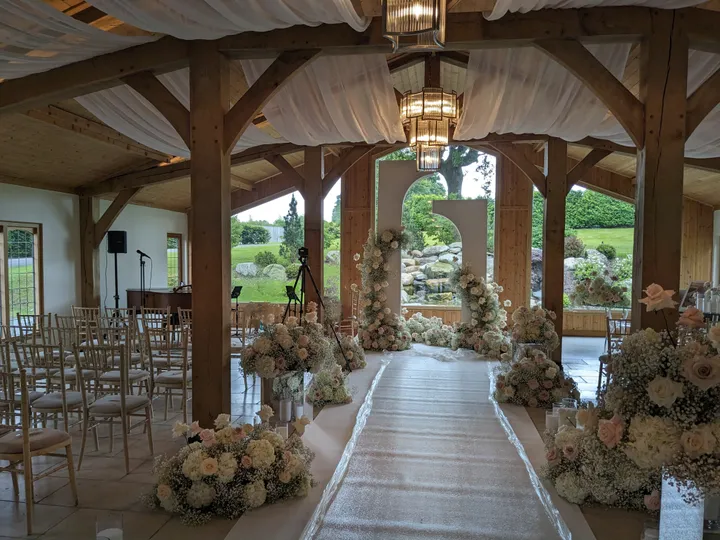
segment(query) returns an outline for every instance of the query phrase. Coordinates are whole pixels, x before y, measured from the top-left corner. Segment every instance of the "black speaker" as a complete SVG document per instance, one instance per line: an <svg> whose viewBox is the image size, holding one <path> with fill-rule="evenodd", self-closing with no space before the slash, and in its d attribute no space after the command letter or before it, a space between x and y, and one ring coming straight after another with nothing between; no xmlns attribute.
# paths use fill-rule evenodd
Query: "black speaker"
<svg viewBox="0 0 720 540"><path fill-rule="evenodd" d="M107 232L107 249L109 254L120 253L124 254L127 253L127 231L111 231L113 230Z"/></svg>

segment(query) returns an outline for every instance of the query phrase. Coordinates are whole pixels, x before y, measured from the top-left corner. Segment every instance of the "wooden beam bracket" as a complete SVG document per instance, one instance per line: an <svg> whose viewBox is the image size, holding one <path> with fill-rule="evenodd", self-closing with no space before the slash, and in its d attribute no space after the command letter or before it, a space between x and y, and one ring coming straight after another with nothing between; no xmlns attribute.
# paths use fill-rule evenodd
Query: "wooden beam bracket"
<svg viewBox="0 0 720 540"><path fill-rule="evenodd" d="M322 189L323 193L323 197L326 197L337 181L358 161L374 150L375 145L362 145L345 150L340 156L338 160L328 173L324 175Z"/></svg>
<svg viewBox="0 0 720 540"><path fill-rule="evenodd" d="M133 188L124 190L119 193L94 226L94 246L96 250L99 247L105 235L124 208L128 205L134 196L139 192L141 188Z"/></svg>
<svg viewBox="0 0 720 540"><path fill-rule="evenodd" d="M603 159L612 153L612 151L600 149L593 149L567 173L567 192L569 193L573 186L583 179L584 176L590 172L592 168L598 164Z"/></svg>
<svg viewBox="0 0 720 540"><path fill-rule="evenodd" d="M545 175L530 161L520 149L511 144L492 144L488 146L506 157L516 165L531 181L545 198L547 192Z"/></svg>

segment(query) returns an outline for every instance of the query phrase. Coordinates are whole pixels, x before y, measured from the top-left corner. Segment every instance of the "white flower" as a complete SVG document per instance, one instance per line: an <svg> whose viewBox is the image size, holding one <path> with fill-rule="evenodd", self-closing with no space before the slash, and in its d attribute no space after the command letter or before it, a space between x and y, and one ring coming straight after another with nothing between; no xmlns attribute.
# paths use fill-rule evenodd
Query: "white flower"
<svg viewBox="0 0 720 540"><path fill-rule="evenodd" d="M698 426L689 431L684 432L681 437L681 441L683 448L688 455L694 458L704 454L709 454L713 452L716 444L716 440L711 426L707 424Z"/></svg>
<svg viewBox="0 0 720 540"><path fill-rule="evenodd" d="M258 480L245 486L244 491L243 489L244 501L249 508L256 508L261 506L265 503L267 496L267 492L263 480Z"/></svg>
<svg viewBox="0 0 720 540"><path fill-rule="evenodd" d="M267 440L276 448L283 448L285 443L283 437L279 434L273 431L264 431L261 435L261 439Z"/></svg>
<svg viewBox="0 0 720 540"><path fill-rule="evenodd" d="M173 438L184 436L190 431L190 427L186 424L177 421L174 425L172 430Z"/></svg>
<svg viewBox="0 0 720 540"><path fill-rule="evenodd" d="M301 348L297 350L298 357L302 360L303 360L307 359L309 354L306 348Z"/></svg>
<svg viewBox="0 0 720 540"><path fill-rule="evenodd" d="M274 414L273 408L267 405L262 405L261 410L256 412L257 416L260 418L263 423L267 423L268 421Z"/></svg>
<svg viewBox="0 0 720 540"><path fill-rule="evenodd" d="M710 328L708 332L708 338L717 346L715 347L720 347L720 324L716 324Z"/></svg>
<svg viewBox="0 0 720 540"><path fill-rule="evenodd" d="M214 458L208 457L202 461L200 469L201 469L201 473L205 476L214 476L218 471L218 461Z"/></svg>
<svg viewBox="0 0 720 540"><path fill-rule="evenodd" d="M275 460L275 453L273 445L269 441L262 439L258 439L249 441L246 451L248 456L252 459L252 463L255 468L260 469L266 468L273 464Z"/></svg>
<svg viewBox="0 0 720 540"><path fill-rule="evenodd" d="M231 418L229 414L219 414L215 420L214 423L216 429L222 429L230 425L231 419Z"/></svg>
<svg viewBox="0 0 720 540"><path fill-rule="evenodd" d="M158 484L156 491L156 495L160 501L164 501L172 497L173 492L169 485L165 484Z"/></svg>
<svg viewBox="0 0 720 540"><path fill-rule="evenodd" d="M274 358L270 356L264 355L257 359L255 363L256 371L259 376L263 378L272 378L275 376L275 372L276 366Z"/></svg>
<svg viewBox="0 0 720 540"><path fill-rule="evenodd" d="M664 407L671 407L677 399L683 397L683 384L668 378L657 375L648 385L647 391L651 400L658 405Z"/></svg>
<svg viewBox="0 0 720 540"><path fill-rule="evenodd" d="M260 354L267 354L269 351L272 345L271 341L267 337L261 336L254 341L252 346L255 351Z"/></svg>
<svg viewBox="0 0 720 540"><path fill-rule="evenodd" d="M567 472L558 476L555 482L555 487L559 495L574 504L580 504L584 502L589 493L586 482L584 482L582 478L576 474L571 472Z"/></svg>
<svg viewBox="0 0 720 540"><path fill-rule="evenodd" d="M389 242L393 240L393 235L391 231L387 230L382 233L381 238L383 242Z"/></svg>
<svg viewBox="0 0 720 540"><path fill-rule="evenodd" d="M545 372L545 376L549 379L553 379L556 377L557 373L557 369L553 367L549 367Z"/></svg>
<svg viewBox="0 0 720 540"><path fill-rule="evenodd" d="M187 501L189 506L198 509L210 505L216 496L216 492L213 487L203 482L194 482L187 493Z"/></svg>
<svg viewBox="0 0 720 540"><path fill-rule="evenodd" d="M392 249L397 249L399 247L399 243L396 241L392 241L390 245Z"/></svg>
<svg viewBox="0 0 720 540"><path fill-rule="evenodd" d="M360 255L359 253L355 253L353 256L353 260L355 261L359 261L360 259ZM355 283L354 285L356 286Z"/></svg>
<svg viewBox="0 0 720 540"><path fill-rule="evenodd" d="M304 435L305 430L306 426L311 423L307 416L303 415L301 418L296 420L293 424L293 426L298 434L300 436Z"/></svg>

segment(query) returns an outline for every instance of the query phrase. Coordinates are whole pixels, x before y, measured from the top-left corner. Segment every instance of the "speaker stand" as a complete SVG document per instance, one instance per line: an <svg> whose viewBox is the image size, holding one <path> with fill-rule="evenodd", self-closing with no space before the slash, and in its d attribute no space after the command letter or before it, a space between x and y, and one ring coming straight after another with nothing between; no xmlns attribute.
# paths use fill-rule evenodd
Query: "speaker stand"
<svg viewBox="0 0 720 540"><path fill-rule="evenodd" d="M119 294L118 271L118 254L114 252L114 269L115 289L115 293L114 297L115 303L115 315L119 317L119 301L120 297Z"/></svg>

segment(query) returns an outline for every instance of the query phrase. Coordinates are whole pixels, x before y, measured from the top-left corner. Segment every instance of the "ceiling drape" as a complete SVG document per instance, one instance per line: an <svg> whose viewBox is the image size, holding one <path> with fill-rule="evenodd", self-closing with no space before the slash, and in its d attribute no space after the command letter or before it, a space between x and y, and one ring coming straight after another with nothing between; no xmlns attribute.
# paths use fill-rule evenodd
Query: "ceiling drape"
<svg viewBox="0 0 720 540"><path fill-rule="evenodd" d="M620 6L637 6L667 9L674 9L698 5L705 2L704 0L585 0L497 0L493 10L487 18L491 20L498 19L509 13L519 12L523 13L543 9L560 9L603 7Z"/></svg>

